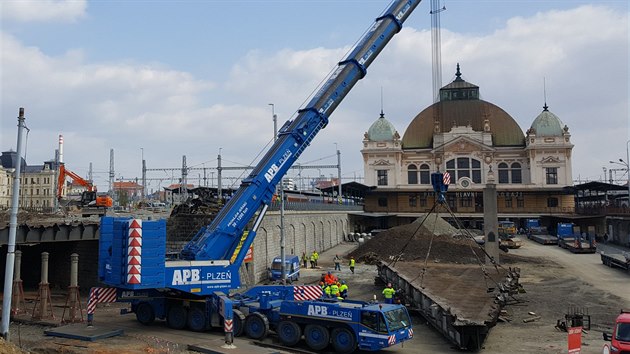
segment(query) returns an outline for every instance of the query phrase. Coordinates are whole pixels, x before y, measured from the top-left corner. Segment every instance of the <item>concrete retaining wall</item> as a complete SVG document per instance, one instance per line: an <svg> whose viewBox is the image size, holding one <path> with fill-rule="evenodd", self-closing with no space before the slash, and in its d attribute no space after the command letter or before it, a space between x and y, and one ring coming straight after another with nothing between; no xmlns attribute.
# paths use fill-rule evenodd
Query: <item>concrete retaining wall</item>
<svg viewBox="0 0 630 354"><path fill-rule="evenodd" d="M349 229L348 213L339 212L320 212L312 211L306 212L293 211L285 213L284 223L285 231L285 253L301 256L304 251L308 256L315 250L320 253L342 242ZM280 212L268 212L259 229L253 248L254 253L253 270L250 264L247 270L249 279L242 278L242 282L258 282L265 279L267 267L269 267L273 258L280 255Z"/></svg>

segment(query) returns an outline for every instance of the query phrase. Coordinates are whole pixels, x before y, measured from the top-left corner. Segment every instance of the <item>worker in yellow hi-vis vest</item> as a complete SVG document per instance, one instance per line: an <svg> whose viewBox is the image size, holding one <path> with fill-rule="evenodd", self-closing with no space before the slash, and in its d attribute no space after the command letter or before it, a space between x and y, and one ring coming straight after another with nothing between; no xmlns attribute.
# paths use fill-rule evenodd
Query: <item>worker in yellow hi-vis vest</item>
<svg viewBox="0 0 630 354"><path fill-rule="evenodd" d="M351 256L349 263L349 267L352 273L354 274L355 266L355 261L354 257Z"/></svg>
<svg viewBox="0 0 630 354"><path fill-rule="evenodd" d="M391 283L388 283L386 288L384 289L382 293L385 299L385 303L390 304L394 303L393 302L393 297L396 292L396 290L394 290Z"/></svg>

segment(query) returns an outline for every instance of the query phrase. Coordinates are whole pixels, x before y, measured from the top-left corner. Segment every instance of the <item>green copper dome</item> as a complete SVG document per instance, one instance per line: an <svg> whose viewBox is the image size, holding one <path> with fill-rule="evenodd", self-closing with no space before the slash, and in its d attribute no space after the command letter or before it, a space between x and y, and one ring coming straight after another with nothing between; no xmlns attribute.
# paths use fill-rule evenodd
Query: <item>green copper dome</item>
<svg viewBox="0 0 630 354"><path fill-rule="evenodd" d="M548 106L545 104L542 112L538 115L534 121L531 126L531 130L538 136L563 136L563 129L564 125L560 119L554 114L548 110Z"/></svg>
<svg viewBox="0 0 630 354"><path fill-rule="evenodd" d="M368 131L368 136L369 140L374 141L390 141L394 140L394 135L396 134L396 130L392 124L384 117L384 113L381 111L380 117L371 125Z"/></svg>

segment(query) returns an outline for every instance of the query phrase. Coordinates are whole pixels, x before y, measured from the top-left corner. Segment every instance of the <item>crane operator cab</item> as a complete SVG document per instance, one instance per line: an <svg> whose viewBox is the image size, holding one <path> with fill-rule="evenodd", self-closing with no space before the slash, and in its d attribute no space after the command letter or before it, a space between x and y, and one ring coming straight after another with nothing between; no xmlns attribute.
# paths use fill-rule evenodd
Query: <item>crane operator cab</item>
<svg viewBox="0 0 630 354"><path fill-rule="evenodd" d="M413 333L411 326L411 320L406 309L399 305L383 305L380 311L367 310L370 306L361 312L358 348L366 350L373 350L377 348L384 348L389 346L413 338Z"/></svg>

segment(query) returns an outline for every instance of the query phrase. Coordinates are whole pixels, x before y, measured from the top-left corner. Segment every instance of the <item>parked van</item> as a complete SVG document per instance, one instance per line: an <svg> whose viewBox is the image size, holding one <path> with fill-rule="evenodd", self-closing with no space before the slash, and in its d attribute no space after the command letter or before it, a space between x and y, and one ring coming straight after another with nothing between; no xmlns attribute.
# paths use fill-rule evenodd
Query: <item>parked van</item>
<svg viewBox="0 0 630 354"><path fill-rule="evenodd" d="M296 255L285 255L285 261L286 277L287 281L298 281L300 274L300 258ZM281 273L282 269L281 264L281 257L278 256L273 259L270 270L269 274L270 280L274 281L281 280Z"/></svg>

